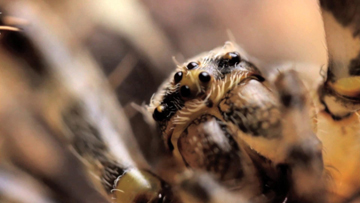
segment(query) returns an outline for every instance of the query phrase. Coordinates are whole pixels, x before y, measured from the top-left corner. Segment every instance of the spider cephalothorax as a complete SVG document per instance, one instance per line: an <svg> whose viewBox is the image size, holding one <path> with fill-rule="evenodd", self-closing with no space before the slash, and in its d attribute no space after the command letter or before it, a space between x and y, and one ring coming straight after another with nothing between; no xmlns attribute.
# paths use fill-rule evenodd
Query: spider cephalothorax
<svg viewBox="0 0 360 203"><path fill-rule="evenodd" d="M209 108L210 109L216 106L225 93L238 83L245 81L246 79L255 78L262 81L263 79L259 71L252 64L245 60L241 59L240 55L233 44L228 43L224 47L214 50L208 55L204 54L196 59L192 59L182 65L178 65L176 71L170 76L169 80L164 83L157 94L154 95L148 110L153 113L153 118L159 123L164 136L167 134L166 127L169 121L182 122L182 120L191 120L198 115L189 115L197 112L201 109Z"/></svg>

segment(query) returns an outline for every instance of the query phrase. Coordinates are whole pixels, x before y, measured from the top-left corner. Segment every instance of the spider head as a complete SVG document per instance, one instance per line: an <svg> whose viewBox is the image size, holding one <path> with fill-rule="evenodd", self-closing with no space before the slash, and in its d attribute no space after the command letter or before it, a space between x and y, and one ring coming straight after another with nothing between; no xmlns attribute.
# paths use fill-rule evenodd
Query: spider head
<svg viewBox="0 0 360 203"><path fill-rule="evenodd" d="M225 93L231 86L236 85L238 79L255 74L260 74L258 70L251 64L247 60L246 56L242 53L241 49L234 44L228 42L222 47L217 48L209 52L201 54L193 58L182 64L178 64L176 69L163 84L158 91L153 97L147 111L152 113L154 119L159 125L162 132L171 131L175 125L173 121L169 122L171 119L175 120L180 116L184 116L179 114L180 111L188 111L189 107L193 107L200 106L196 102L210 104L206 106L212 106L214 101L218 102L222 97L221 95ZM191 119L192 113L188 113L188 119Z"/></svg>

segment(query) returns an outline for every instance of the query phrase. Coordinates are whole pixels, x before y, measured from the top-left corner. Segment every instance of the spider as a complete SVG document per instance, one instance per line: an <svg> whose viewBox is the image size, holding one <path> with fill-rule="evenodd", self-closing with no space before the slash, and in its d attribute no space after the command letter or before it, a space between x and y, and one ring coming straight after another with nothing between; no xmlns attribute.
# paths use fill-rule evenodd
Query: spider
<svg viewBox="0 0 360 203"><path fill-rule="evenodd" d="M0 145L4 141L10 145L0 148L7 153L0 167L0 178L6 173L16 180L15 173L33 184L15 182L8 188L28 188L34 194L29 196L30 202L50 202L54 199L60 202L270 202L355 202L360 200L359 151L360 120L358 112L360 108L360 70L359 15L360 1L354 0L337 1L333 0L321 0L329 57L328 68L319 73L319 82L314 86L307 86L294 66L283 67L270 71L265 71L255 65L241 48L236 43L228 42L223 46L197 56L177 65L176 69L160 87L150 100L150 104L139 109L152 127L157 130L152 136L161 137L166 153L156 164L145 161L128 129L116 123L127 124L96 66L80 50L75 56L65 54L60 57L52 57L48 50L34 44L45 41L57 46L62 45L44 30L35 31L24 28L26 36L14 34L12 29L7 37L16 37L27 49L17 50L13 43L0 50L4 65L1 69L0 93L2 97L0 113L8 118L2 120ZM18 68L24 67L24 60L35 67L31 70ZM15 84L14 93L7 93L6 87ZM25 53L40 53L45 57L37 61L38 54L29 55ZM35 148L28 148L28 143L39 146ZM33 19L34 27L39 22ZM2 193L7 198L10 194ZM85 73L92 77L84 77Z"/></svg>
<svg viewBox="0 0 360 203"><path fill-rule="evenodd" d="M267 196L267 201L312 202L335 202L348 198L352 200L356 195L359 188L357 170L359 166L357 162L358 154L359 117L356 112L359 108L359 79L358 75L359 63L358 23L350 20L358 15L354 13L345 14L347 6L360 2L348 1L342 3L331 1L320 1L322 8L328 42L329 58L329 69L321 84L314 88L306 89L300 79L299 74L290 68L280 69L269 77L265 77L260 70L240 54L241 49L231 43L178 65L176 70L153 97L149 109L157 123L167 146L174 156L187 167L209 173L225 187L248 197L251 201L262 202L256 198L261 194Z"/></svg>

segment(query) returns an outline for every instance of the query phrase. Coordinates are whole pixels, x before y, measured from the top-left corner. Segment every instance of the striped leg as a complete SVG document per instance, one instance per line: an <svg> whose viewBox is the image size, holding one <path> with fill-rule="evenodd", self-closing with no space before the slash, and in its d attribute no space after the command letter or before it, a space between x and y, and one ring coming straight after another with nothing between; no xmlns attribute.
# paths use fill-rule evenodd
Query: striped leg
<svg viewBox="0 0 360 203"><path fill-rule="evenodd" d="M237 191L244 196L242 198L253 198L259 196L261 193L260 181L258 177L258 174L250 158L244 149L236 143L233 137L236 135L232 129L225 123L212 115L203 115L199 118L194 120L182 134L179 139L178 144L179 151L186 165L195 170L198 170L209 173L211 175L224 186L233 191Z"/></svg>
<svg viewBox="0 0 360 203"><path fill-rule="evenodd" d="M330 200L333 202L340 202L352 196L360 188L358 171L360 167L359 161L360 159L360 143L358 139L360 135L360 123L358 113L356 113L360 108L360 10L360 1L356 0L345 0L341 1L331 0L320 0L326 34L327 44L329 55L329 64L326 81L319 89L319 94L320 102L324 105L324 110L319 112L317 126L318 130L317 135L322 140L324 148L324 160L325 168L331 179L329 183L329 191L333 194Z"/></svg>
<svg viewBox="0 0 360 203"><path fill-rule="evenodd" d="M342 1L330 0L320 0L324 22L325 29L329 54L329 65L326 82L324 84L320 89L320 97L321 101L325 106L327 112L335 119L340 119L348 116L360 109L360 20L360 1L356 0L346 0Z"/></svg>
<svg viewBox="0 0 360 203"><path fill-rule="evenodd" d="M327 196L325 192L325 184L323 172L322 144L316 136L312 128L311 124L309 104L304 87L297 74L295 71L290 70L279 74L275 81L275 85L279 95L281 106L280 108L282 112L282 133L285 141L281 147L285 149L285 158L284 162L289 171L288 175L291 183L290 192L290 202L327 202Z"/></svg>
<svg viewBox="0 0 360 203"><path fill-rule="evenodd" d="M291 187L286 194L287 187L283 188L273 188L279 194L284 193L288 196L288 199L295 200L302 202L325 202L323 193L324 187L322 179L322 163L321 144L315 135L311 127L308 105L304 90L301 82L294 71L288 71L280 74L275 80L275 84L279 97L276 92L270 89L262 82L255 80L249 80L244 83L239 85L229 93L221 103L219 108L223 115L224 119L230 121L239 128L238 139L244 141L252 149L271 162L272 169L267 170L277 170L280 175L275 177L278 182L281 178L281 174L287 174L285 183Z"/></svg>

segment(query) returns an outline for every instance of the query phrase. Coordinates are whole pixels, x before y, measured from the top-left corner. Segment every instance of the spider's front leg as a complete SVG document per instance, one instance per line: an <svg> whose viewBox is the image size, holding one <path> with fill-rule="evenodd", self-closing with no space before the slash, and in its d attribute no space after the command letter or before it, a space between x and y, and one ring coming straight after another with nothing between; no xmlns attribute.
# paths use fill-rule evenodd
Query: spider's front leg
<svg viewBox="0 0 360 203"><path fill-rule="evenodd" d="M324 192L322 155L321 150L321 144L312 130L306 96L302 85L297 75L294 71L288 71L279 74L275 80L275 86L279 93L271 90L265 83L258 80L250 79L239 85L226 95L219 108L222 113L224 118L238 127L238 142L242 140L252 149L261 156L270 161L272 166L273 170L277 170L278 174L286 174L285 181L283 184L290 186L287 196L289 200L304 202L325 202ZM285 191L276 191L280 194ZM281 190L287 190L281 187Z"/></svg>
<svg viewBox="0 0 360 203"><path fill-rule="evenodd" d="M252 161L246 152L243 146L237 144L233 137L237 134L228 125L213 115L205 114L194 120L181 135L178 142L179 151L186 165L195 170L206 172L222 183L222 185L231 190L241 194L241 198L246 199L256 198L261 194L260 183L256 169L255 169Z"/></svg>
<svg viewBox="0 0 360 203"><path fill-rule="evenodd" d="M63 128L67 130L68 134L72 137L71 146L72 152L77 155L79 159L85 163L90 174L97 176L99 180L94 181L94 183L102 182L102 186L99 187L111 197L113 202L124 202L128 203L133 202L159 202L163 203L168 202L176 202L169 185L156 175L147 169L135 167L135 160L127 159L124 155L124 159L117 159L111 152L108 145L105 141L104 135L100 133L101 127L95 123L89 122L85 109L80 105L75 105L69 110L64 112L62 117L64 125Z"/></svg>
<svg viewBox="0 0 360 203"><path fill-rule="evenodd" d="M325 180L323 174L323 168L322 145L320 141L316 136L312 128L309 112L309 107L304 87L297 74L295 71L287 71L289 72L280 73L274 82L279 95L281 105L280 108L282 112L282 124L283 148L285 156L284 162L289 168L289 174L292 185L290 190L290 194L296 196L295 202L326 202L327 198L325 191Z"/></svg>

